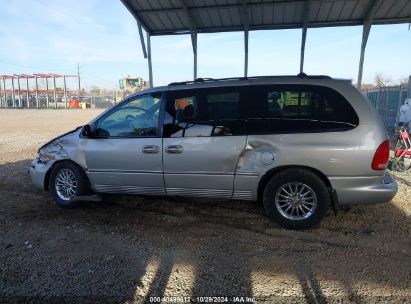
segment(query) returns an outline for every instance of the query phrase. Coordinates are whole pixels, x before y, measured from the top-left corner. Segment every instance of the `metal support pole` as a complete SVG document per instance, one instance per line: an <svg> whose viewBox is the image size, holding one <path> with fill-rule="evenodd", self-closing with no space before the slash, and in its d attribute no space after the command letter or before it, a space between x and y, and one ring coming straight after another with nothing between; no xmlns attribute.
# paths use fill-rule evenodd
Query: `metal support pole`
<svg viewBox="0 0 411 304"><path fill-rule="evenodd" d="M364 24L363 26L363 30L361 48L360 59L359 64L359 68L357 84L357 87L360 91L361 87L363 71L364 57L365 50L367 43L371 27L371 24Z"/></svg>
<svg viewBox="0 0 411 304"><path fill-rule="evenodd" d="M370 0L365 8L363 16L363 28L361 48L358 77L357 84L357 88L361 90L362 77L363 71L364 55L369 35L375 14L376 14L377 9L380 5L381 4L381 0Z"/></svg>
<svg viewBox="0 0 411 304"><path fill-rule="evenodd" d="M3 77L2 81L3 79L2 84L2 89L3 87L4 94L2 94L2 106L5 107L6 107L7 96L5 84L4 79Z"/></svg>
<svg viewBox="0 0 411 304"><path fill-rule="evenodd" d="M384 125L387 126L387 122L388 118L389 118L387 114L388 114L389 99L390 95L390 87L386 87L386 91L384 103L382 109L383 110L379 112L383 115L381 115L383 119Z"/></svg>
<svg viewBox="0 0 411 304"><path fill-rule="evenodd" d="M68 107L68 99L67 94L66 79L66 75L63 76L64 84L64 91L65 105L66 110Z"/></svg>
<svg viewBox="0 0 411 304"><path fill-rule="evenodd" d="M49 108L49 90L48 77L45 77L46 83L46 108Z"/></svg>
<svg viewBox="0 0 411 304"><path fill-rule="evenodd" d="M248 12L247 5L247 0L243 0L242 3L242 18L244 30L244 77L247 77L248 73L248 48L249 28Z"/></svg>
<svg viewBox="0 0 411 304"><path fill-rule="evenodd" d="M53 97L55 108L57 108L57 104L56 91L56 78L57 77L53 76L53 80L54 88Z"/></svg>
<svg viewBox="0 0 411 304"><path fill-rule="evenodd" d="M148 58L148 62L149 76L150 88L154 87L153 86L153 81L152 68L151 51L151 36L148 32L147 35L147 44Z"/></svg>
<svg viewBox="0 0 411 304"><path fill-rule="evenodd" d="M304 4L303 10L302 35L301 45L300 62L300 73L303 73L304 69L305 49L306 40L308 23L309 23L309 16L311 4L311 0L306 0Z"/></svg>
<svg viewBox="0 0 411 304"><path fill-rule="evenodd" d="M307 26L304 26L302 29L302 35L301 46L300 63L300 73L303 73L304 62L305 50L306 39L307 31Z"/></svg>
<svg viewBox="0 0 411 304"><path fill-rule="evenodd" d="M6 98L7 98L6 94L6 90L4 81L4 77L2 80L3 80L2 83L2 87L3 91L4 91L2 95L2 99L1 104L2 102L2 107L6 107Z"/></svg>
<svg viewBox="0 0 411 304"><path fill-rule="evenodd" d="M193 61L194 59L193 66L193 79L196 80L197 78L197 34L196 32L192 32L191 34L191 38L193 51Z"/></svg>
<svg viewBox="0 0 411 304"><path fill-rule="evenodd" d="M399 90L399 98L397 107L397 111L395 120L395 124L394 127L396 128L398 125L399 116L400 112L400 108L402 104L403 85L401 83Z"/></svg>
<svg viewBox="0 0 411 304"><path fill-rule="evenodd" d="M38 79L36 75L35 79L36 91L35 95L36 99L36 107L39 108L39 103L38 88Z"/></svg>
<svg viewBox="0 0 411 304"><path fill-rule="evenodd" d="M81 84L80 71L80 67L78 62L77 72L79 73L77 73L78 79L78 92L79 98L78 98L80 102L81 90Z"/></svg>
<svg viewBox="0 0 411 304"><path fill-rule="evenodd" d="M147 58L147 53L144 40L144 36L143 35L141 23L137 20L137 24L139 33L140 40L143 53L144 58Z"/></svg>
<svg viewBox="0 0 411 304"><path fill-rule="evenodd" d="M5 91L4 98L4 103L5 107L8 107L7 95ZM5 78L3 78L3 89L6 90L6 85Z"/></svg>
<svg viewBox="0 0 411 304"><path fill-rule="evenodd" d="M12 106L15 107L16 107L15 91L14 82L14 78L11 78L12 86Z"/></svg>
<svg viewBox="0 0 411 304"><path fill-rule="evenodd" d="M5 88L4 88L2 83L0 81L0 89L1 91L3 86L4 95L3 93L1 94L0 107L3 107L4 106L4 102Z"/></svg>
<svg viewBox="0 0 411 304"><path fill-rule="evenodd" d="M29 92L29 79L27 76L26 81L26 90L27 88L26 94L27 108L30 108Z"/></svg>
<svg viewBox="0 0 411 304"><path fill-rule="evenodd" d="M198 52L194 53L194 80L197 79L197 53Z"/></svg>
<svg viewBox="0 0 411 304"><path fill-rule="evenodd" d="M244 57L244 77L247 77L248 75L248 43L249 33L248 28L244 30Z"/></svg>
<svg viewBox="0 0 411 304"><path fill-rule="evenodd" d="M21 78L17 77L18 87L18 91L19 103L19 107L22 107L21 90L20 83L20 79Z"/></svg>
<svg viewBox="0 0 411 304"><path fill-rule="evenodd" d="M4 99L5 89L3 87L4 93L4 94L2 93L1 92L0 99L0 107L3 107L4 101ZM2 91L2 85L0 81L0 91Z"/></svg>
<svg viewBox="0 0 411 304"><path fill-rule="evenodd" d="M4 92L3 97L3 107L7 107L7 98L6 87L4 78L2 78L3 82L2 80L2 87Z"/></svg>
<svg viewBox="0 0 411 304"><path fill-rule="evenodd" d="M191 38L193 49L193 57L194 62L193 75L194 80L197 79L197 26L195 20L192 15L187 5L185 0L180 0L179 2L185 15L186 19L188 22L190 30Z"/></svg>

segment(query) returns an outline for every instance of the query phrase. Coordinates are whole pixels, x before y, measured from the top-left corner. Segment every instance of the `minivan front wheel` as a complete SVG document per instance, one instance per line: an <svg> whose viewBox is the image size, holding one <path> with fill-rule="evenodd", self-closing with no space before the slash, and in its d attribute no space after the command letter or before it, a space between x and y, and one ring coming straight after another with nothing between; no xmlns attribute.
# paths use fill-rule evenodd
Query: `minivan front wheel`
<svg viewBox="0 0 411 304"><path fill-rule="evenodd" d="M327 187L323 181L314 173L305 169L287 169L273 176L266 185L263 196L263 203L266 213L274 220L284 227L294 229L308 229L318 225L326 213L330 202L330 195Z"/></svg>
<svg viewBox="0 0 411 304"><path fill-rule="evenodd" d="M88 182L84 175L81 168L77 165L71 162L64 161L56 164L52 169L49 180L49 189L51 193L53 199L55 203L59 206L63 208L73 208L78 205L78 201L73 201L70 199L74 196L81 196L86 194L88 190Z"/></svg>

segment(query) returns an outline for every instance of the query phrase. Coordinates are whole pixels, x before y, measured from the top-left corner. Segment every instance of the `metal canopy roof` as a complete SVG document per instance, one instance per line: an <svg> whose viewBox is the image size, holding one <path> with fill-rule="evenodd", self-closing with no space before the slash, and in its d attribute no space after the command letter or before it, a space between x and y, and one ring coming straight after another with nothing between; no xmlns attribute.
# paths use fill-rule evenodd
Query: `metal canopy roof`
<svg viewBox="0 0 411 304"><path fill-rule="evenodd" d="M194 80L197 79L197 33L204 33L239 31L244 31L244 77L248 76L248 45L249 31L257 30L302 28L300 63L300 73L302 73L304 65L305 45L308 28L319 27L342 26L362 25L363 27L357 86L361 88L365 48L367 43L372 24L383 24L406 23L411 22L411 0L121 0L137 22L144 57L148 59L150 86L153 85L150 36L163 35L190 34L193 51ZM142 28L147 32L147 50L145 43Z"/></svg>
<svg viewBox="0 0 411 304"><path fill-rule="evenodd" d="M242 31L248 22L248 30L286 29L293 28L301 28L306 23L308 27L348 26L353 25L362 25L367 16L374 5L375 0L313 0L309 1L295 0L162 0L121 0L131 13L151 36L189 33L192 29L199 33L234 31ZM404 23L411 21L411 0L381 0L377 4L372 24L381 24Z"/></svg>

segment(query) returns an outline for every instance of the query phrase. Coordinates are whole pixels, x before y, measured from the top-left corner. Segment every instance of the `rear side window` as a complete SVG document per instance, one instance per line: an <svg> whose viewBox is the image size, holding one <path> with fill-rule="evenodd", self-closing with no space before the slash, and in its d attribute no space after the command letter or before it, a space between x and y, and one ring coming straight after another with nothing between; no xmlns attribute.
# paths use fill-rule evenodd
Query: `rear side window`
<svg viewBox="0 0 411 304"><path fill-rule="evenodd" d="M313 103L312 101L315 97L313 92L285 91L277 89L275 90L270 90L267 92L268 112L270 117L300 118L310 118L313 116L315 109L313 109Z"/></svg>
<svg viewBox="0 0 411 304"><path fill-rule="evenodd" d="M341 131L353 129L358 125L359 121L357 114L347 100L340 94L334 90L326 87L314 86L287 85L275 86L252 86L250 99L247 105L249 109L248 122L248 130L250 134L279 133L322 132Z"/></svg>
<svg viewBox="0 0 411 304"><path fill-rule="evenodd" d="M227 88L210 88L191 90L185 90L174 92L169 92L167 99L165 122L164 123L164 137L193 137L216 136L225 136L246 135L246 121L241 118L240 107L242 96L242 87L229 87Z"/></svg>
<svg viewBox="0 0 411 304"><path fill-rule="evenodd" d="M213 94L206 94L207 103L209 118L213 120L218 119L235 119L239 118L240 112L240 92L227 92L229 93Z"/></svg>

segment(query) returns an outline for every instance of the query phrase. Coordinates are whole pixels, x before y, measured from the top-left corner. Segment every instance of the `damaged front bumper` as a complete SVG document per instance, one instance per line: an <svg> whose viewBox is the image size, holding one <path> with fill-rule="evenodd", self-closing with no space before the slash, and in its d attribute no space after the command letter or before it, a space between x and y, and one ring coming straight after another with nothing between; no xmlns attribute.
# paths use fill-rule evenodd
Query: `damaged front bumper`
<svg viewBox="0 0 411 304"><path fill-rule="evenodd" d="M37 159L36 159L31 162L31 164L28 171L31 177L32 181L36 188L38 188L43 190L47 189L46 184L46 175L52 164L52 162L42 162Z"/></svg>

